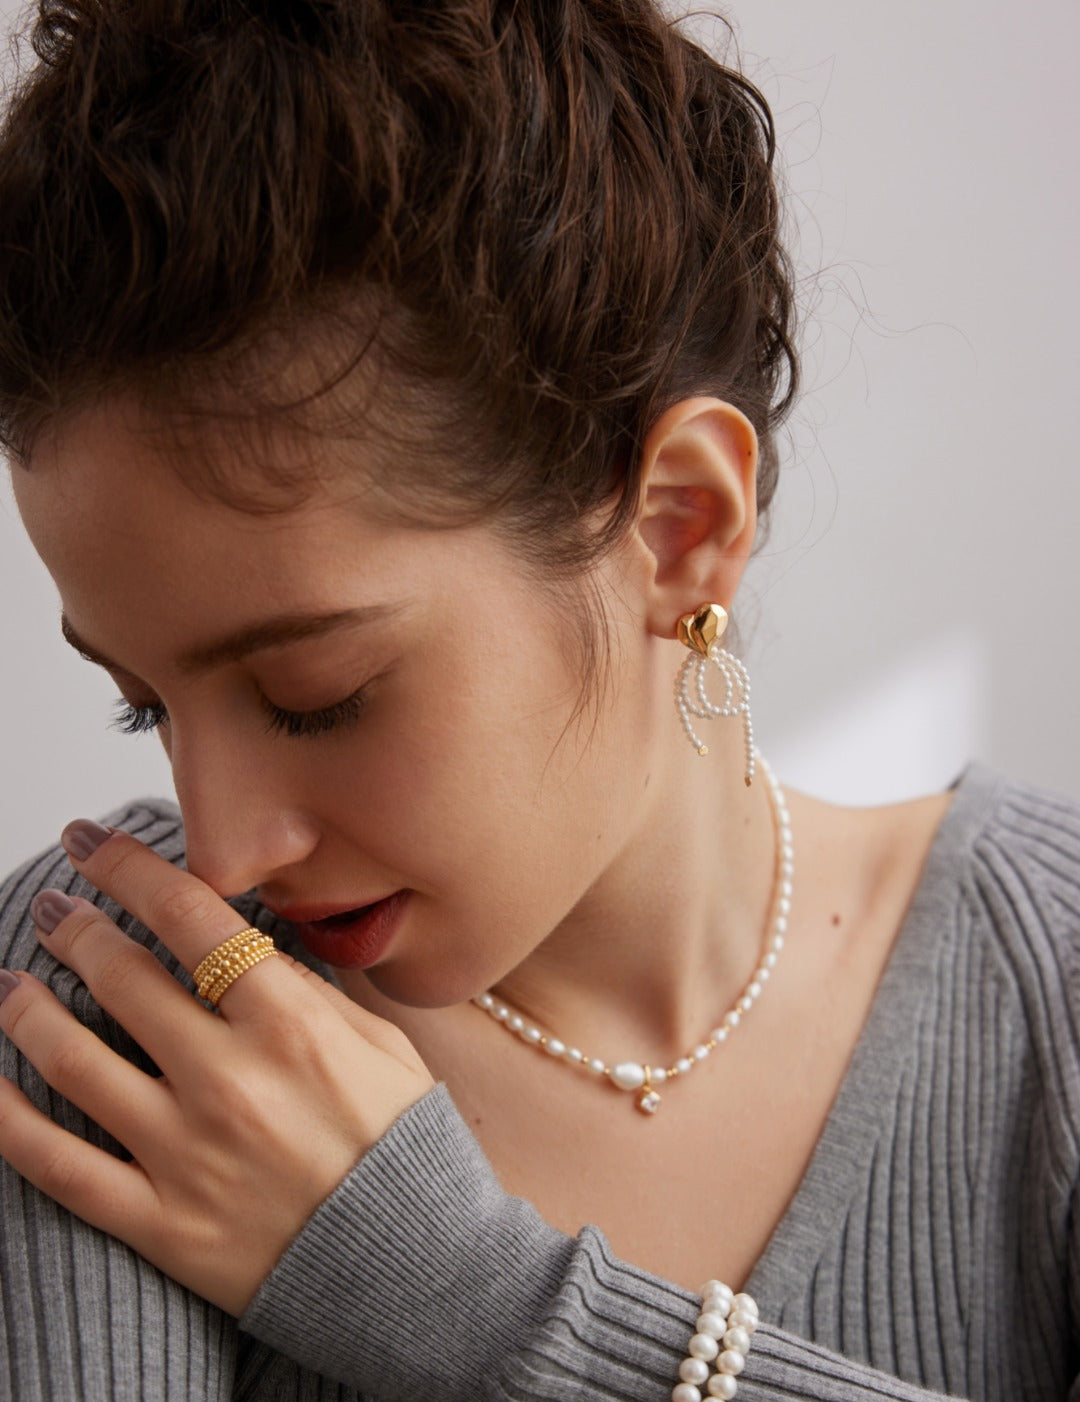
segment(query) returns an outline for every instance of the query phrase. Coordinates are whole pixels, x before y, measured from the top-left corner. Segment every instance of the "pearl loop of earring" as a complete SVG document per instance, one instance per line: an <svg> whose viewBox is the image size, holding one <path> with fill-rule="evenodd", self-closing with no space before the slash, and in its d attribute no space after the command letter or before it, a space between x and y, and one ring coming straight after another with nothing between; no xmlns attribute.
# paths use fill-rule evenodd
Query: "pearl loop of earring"
<svg viewBox="0 0 1080 1402"><path fill-rule="evenodd" d="M729 620L727 612L720 604L702 604L694 613L682 616L675 627L678 638L691 651L680 667L675 684L675 703L684 733L700 755L708 755L708 747L698 734L692 719L741 718L744 724L745 782L749 788L754 777L756 754L750 705L750 679L745 665L720 645ZM706 688L710 663L718 671L723 685L723 701L718 704L709 699Z"/></svg>

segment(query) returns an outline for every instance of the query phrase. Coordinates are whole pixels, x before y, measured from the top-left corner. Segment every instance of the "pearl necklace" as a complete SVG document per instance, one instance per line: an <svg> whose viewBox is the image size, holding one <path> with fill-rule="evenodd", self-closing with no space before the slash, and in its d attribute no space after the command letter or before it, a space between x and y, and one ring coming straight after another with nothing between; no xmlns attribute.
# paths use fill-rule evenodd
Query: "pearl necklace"
<svg viewBox="0 0 1080 1402"><path fill-rule="evenodd" d="M794 859L790 820L785 798L767 762L755 751L755 758L765 778L772 810L776 842L775 873L770 917L761 960L739 998L705 1040L668 1067L656 1067L638 1061L623 1061L612 1066L544 1032L488 990L471 1000L508 1031L558 1061L607 1079L619 1090L638 1092L636 1106L644 1114L654 1115L662 1102L656 1087L688 1073L728 1038L754 1006L770 976L783 947L792 900Z"/></svg>

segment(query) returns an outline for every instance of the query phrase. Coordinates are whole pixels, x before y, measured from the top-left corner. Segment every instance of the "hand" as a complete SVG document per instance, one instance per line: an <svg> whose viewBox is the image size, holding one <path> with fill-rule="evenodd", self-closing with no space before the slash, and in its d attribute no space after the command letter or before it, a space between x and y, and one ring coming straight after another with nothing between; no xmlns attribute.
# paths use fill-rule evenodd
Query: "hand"
<svg viewBox="0 0 1080 1402"><path fill-rule="evenodd" d="M364 1011L313 972L284 956L264 959L224 991L216 1015L183 988L156 959L87 901L78 899L49 934L38 925L43 945L81 977L98 1003L130 1033L163 1072L160 1079L146 1074L103 1044L38 981L24 972L0 1005L0 1027L57 1091L95 1120L134 1156L127 1163L63 1130L0 1077L0 1158L75 1214L127 1243L167 1274L232 1314L239 1316L307 1218L402 1112L432 1088L432 1079L401 1031ZM243 927L243 919L198 878L174 868L131 836L117 832L74 867L156 933L189 972L213 948ZM52 893L53 913L68 898Z"/></svg>

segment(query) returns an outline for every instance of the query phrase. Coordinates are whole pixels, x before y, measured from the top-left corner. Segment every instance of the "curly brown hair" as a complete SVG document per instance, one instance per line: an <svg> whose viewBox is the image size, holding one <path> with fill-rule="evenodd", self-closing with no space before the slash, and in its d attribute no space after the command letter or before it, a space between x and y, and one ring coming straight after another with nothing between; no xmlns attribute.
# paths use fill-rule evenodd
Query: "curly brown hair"
<svg viewBox="0 0 1080 1402"><path fill-rule="evenodd" d="M42 425L92 397L121 389L204 415L245 404L252 419L280 409L280 376L252 373L252 351L272 345L282 366L316 327L337 361L318 360L323 381L298 403L311 404L372 358L395 372L394 394L370 397L369 416L394 401L427 433L403 433L389 485L473 514L495 511L546 564L580 565L598 545L580 526L603 508L612 541L636 507L640 446L651 422L669 405L697 393L724 397L746 413L760 435L759 509L767 509L777 477L776 429L791 401L797 377L790 268L780 243L772 119L764 99L746 79L699 48L650 0L314 0L286 5L227 0L42 0L29 37L37 59L16 84L0 137L0 440L24 461ZM436 472L422 439L442 443Z"/></svg>

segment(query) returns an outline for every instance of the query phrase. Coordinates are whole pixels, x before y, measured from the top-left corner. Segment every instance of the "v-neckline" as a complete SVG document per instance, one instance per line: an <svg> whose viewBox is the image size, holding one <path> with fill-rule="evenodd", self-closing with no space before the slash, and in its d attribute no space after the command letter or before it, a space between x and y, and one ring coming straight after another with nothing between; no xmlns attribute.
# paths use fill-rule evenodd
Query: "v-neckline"
<svg viewBox="0 0 1080 1402"><path fill-rule="evenodd" d="M898 932L863 1027L806 1170L743 1288L757 1299L763 1312L778 1320L783 1301L801 1290L820 1258L822 1238L846 1216L856 1182L865 1181L885 1121L897 1099L919 1006L932 985L942 932L954 929L958 871L970 861L973 841L992 810L1005 782L1000 774L975 763L966 768L952 787L955 795L930 845L919 882ZM290 925L276 921L273 932L280 945L338 986L333 970L313 959L301 946Z"/></svg>
<svg viewBox="0 0 1080 1402"><path fill-rule="evenodd" d="M919 883L898 932L862 1030L805 1173L743 1287L773 1319L777 1318L784 1299L800 1289L820 1258L822 1238L846 1215L855 1182L865 1180L884 1123L896 1100L919 1007L932 981L943 931L954 929L958 871L970 858L973 840L993 808L1004 781L999 775L981 765L971 765L953 785L954 796L929 849Z"/></svg>

